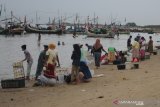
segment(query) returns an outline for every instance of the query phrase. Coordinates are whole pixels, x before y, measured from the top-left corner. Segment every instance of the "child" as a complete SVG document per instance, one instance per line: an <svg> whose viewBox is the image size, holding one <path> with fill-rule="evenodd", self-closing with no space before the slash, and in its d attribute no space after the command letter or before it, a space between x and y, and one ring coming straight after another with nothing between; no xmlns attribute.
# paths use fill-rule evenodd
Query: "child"
<svg viewBox="0 0 160 107"><path fill-rule="evenodd" d="M26 45L22 45L21 47L23 52L24 50L25 57L26 58L22 60L22 62L25 61L27 61L27 75L26 80L30 80L30 74L33 61L31 54L29 52L28 50L27 52Z"/></svg>

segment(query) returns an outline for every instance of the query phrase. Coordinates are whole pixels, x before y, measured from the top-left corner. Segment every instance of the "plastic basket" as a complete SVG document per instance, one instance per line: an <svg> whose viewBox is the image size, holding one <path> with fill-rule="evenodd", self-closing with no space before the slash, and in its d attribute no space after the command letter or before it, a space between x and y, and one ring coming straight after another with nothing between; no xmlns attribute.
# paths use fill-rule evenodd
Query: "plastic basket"
<svg viewBox="0 0 160 107"><path fill-rule="evenodd" d="M3 89L8 88L21 88L25 87L25 79L9 79L5 80L1 80L1 86Z"/></svg>
<svg viewBox="0 0 160 107"><path fill-rule="evenodd" d="M118 65L121 64L121 61L116 60L114 61L113 62L114 65Z"/></svg>
<svg viewBox="0 0 160 107"><path fill-rule="evenodd" d="M13 66L14 78L16 79L21 78L25 78L25 76L23 64L22 62L16 62L12 64L14 65Z"/></svg>
<svg viewBox="0 0 160 107"><path fill-rule="evenodd" d="M118 70L122 70L126 69L126 65L124 64L120 64L118 65L117 66Z"/></svg>

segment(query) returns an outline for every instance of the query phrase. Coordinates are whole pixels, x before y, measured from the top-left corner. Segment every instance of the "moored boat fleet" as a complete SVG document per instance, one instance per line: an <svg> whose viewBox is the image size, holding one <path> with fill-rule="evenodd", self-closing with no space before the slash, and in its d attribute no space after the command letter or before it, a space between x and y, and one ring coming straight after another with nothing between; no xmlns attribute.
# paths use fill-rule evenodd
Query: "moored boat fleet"
<svg viewBox="0 0 160 107"><path fill-rule="evenodd" d="M130 35L130 32L143 32L147 33L152 34L154 33L152 29L143 28L139 27L135 28L136 27L129 27L125 25L116 25L115 23L107 24L109 25L103 24L98 24L98 22L97 21L95 25L95 20L93 25L92 22L89 21L89 16L87 23L78 23L81 21L79 21L76 23L68 23L59 19L57 23L55 22L55 18L52 22L52 23L49 22L45 24L34 24L29 21L26 20L26 15L23 22L18 18L16 18L13 14L13 12L11 12L11 18L6 18L2 20L0 20L0 35L22 35L27 33L31 33L48 34L58 34L56 35L69 34L78 35L80 34L87 35L87 37L96 37L109 38L113 38L116 36L114 35L126 34ZM76 21L78 16L76 14ZM4 25L2 28L2 24Z"/></svg>
<svg viewBox="0 0 160 107"><path fill-rule="evenodd" d="M86 34L88 38L89 37L98 37L109 38L113 38L116 36L114 35L125 34L130 34L130 32L144 32L149 34L153 34L154 32L150 30L145 30L141 31L136 29L136 30L126 28L126 29L119 28L115 26L109 27L94 27L86 26L85 24L80 26L80 27L71 26L70 25L68 29L67 26L60 27L59 25L51 25L56 27L52 27L50 26L46 27L46 28L35 25L35 26L28 24L17 24L13 23L15 24L8 24L6 28L0 27L0 34L3 35L21 35L27 33L32 33L49 34L59 34L57 35L66 34Z"/></svg>

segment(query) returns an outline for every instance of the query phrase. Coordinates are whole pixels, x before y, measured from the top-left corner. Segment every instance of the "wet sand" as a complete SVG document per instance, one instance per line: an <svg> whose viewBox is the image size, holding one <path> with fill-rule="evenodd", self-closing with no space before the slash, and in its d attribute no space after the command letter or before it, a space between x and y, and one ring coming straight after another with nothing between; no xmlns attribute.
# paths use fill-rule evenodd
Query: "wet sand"
<svg viewBox="0 0 160 107"><path fill-rule="evenodd" d="M0 89L0 107L138 107L134 104L120 104L120 102L117 103L116 101L143 101L144 107L160 107L160 84L159 86L160 80L160 62L159 64L160 55L151 55L151 58L146 60L139 63L139 69L134 69L118 70L116 65L103 65L98 69L94 68L94 64L90 65L90 69L94 69L96 75L99 74L105 74L100 77L94 77L90 83L81 83L78 85L74 85L60 84L53 87L32 87L34 82L33 80L26 84L26 88L16 89Z"/></svg>

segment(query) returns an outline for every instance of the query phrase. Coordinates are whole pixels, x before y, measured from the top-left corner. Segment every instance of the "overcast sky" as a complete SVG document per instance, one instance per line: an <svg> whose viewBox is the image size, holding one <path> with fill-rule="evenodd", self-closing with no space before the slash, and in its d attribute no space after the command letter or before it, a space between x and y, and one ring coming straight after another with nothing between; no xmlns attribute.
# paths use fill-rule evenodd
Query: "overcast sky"
<svg viewBox="0 0 160 107"><path fill-rule="evenodd" d="M53 18L54 17L62 16L66 16L68 21L73 21L73 17L71 17L76 15L74 14L78 14L83 22L87 19L87 16L90 16L90 18L93 18L95 12L95 16L98 16L98 22L101 23L105 23L105 21L108 25L111 21L117 21L115 22L123 24L125 23L125 19L126 17L126 22L134 22L138 25L160 25L160 0L0 0L0 4L5 5L7 14L8 15L9 15L11 10L12 10L15 16L23 18L25 16L27 16L28 21L29 20L33 19L35 22L36 18L36 11L39 18L39 21L46 22L48 21L49 17ZM0 18L3 18L3 14L2 16Z"/></svg>

